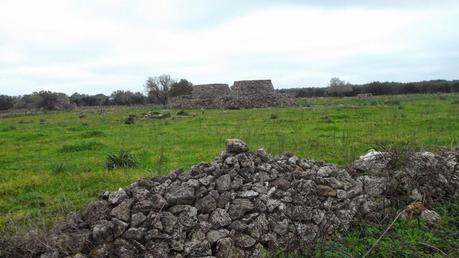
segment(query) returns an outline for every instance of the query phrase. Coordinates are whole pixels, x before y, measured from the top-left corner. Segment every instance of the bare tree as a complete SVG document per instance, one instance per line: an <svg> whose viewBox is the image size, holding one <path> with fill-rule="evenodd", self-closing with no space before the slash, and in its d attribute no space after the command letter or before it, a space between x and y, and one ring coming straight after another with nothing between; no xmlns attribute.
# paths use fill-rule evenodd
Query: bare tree
<svg viewBox="0 0 459 258"><path fill-rule="evenodd" d="M148 78L145 84L146 89L148 93L148 97L151 103L166 105L168 101L168 96L171 86L175 81L171 79L170 75L164 74L162 75Z"/></svg>

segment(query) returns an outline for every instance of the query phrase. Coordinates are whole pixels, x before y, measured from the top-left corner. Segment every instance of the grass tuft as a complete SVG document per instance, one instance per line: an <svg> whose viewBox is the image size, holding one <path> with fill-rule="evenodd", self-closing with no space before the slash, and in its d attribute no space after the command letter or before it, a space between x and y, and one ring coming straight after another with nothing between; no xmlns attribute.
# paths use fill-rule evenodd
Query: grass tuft
<svg viewBox="0 0 459 258"><path fill-rule="evenodd" d="M105 167L107 170L111 170L121 168L134 168L138 166L138 162L135 156L128 151L122 149L117 153L112 153L107 155L105 163Z"/></svg>

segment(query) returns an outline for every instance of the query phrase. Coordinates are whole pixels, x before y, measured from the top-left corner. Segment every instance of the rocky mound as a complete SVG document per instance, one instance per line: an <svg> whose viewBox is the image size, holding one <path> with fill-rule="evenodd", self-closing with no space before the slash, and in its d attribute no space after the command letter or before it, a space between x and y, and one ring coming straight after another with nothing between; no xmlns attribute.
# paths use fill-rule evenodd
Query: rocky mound
<svg viewBox="0 0 459 258"><path fill-rule="evenodd" d="M440 156L427 152L414 154L402 160L390 153L371 152L357 161L348 169L340 169L333 165L318 161L305 160L292 155L285 155L274 158L262 150L249 153L247 145L239 140L227 140L226 149L212 164L201 163L186 171L178 170L168 175L139 180L124 189L104 193L99 200L90 204L79 214L74 215L55 227L47 237L46 245L26 249L27 242L15 242L16 253L22 250L25 256L48 257L226 257L258 257L263 249L277 249L296 250L349 228L353 222L363 219L380 220L395 208L404 207L417 199L425 205L459 194L459 151L444 152ZM425 217L436 213L425 209Z"/></svg>
<svg viewBox="0 0 459 258"><path fill-rule="evenodd" d="M240 108L258 108L278 106L289 106L294 104L294 100L287 95L275 91L271 80L248 80L244 81L235 81L230 90L227 84L216 84L198 85L193 87L193 91L191 95L186 95L175 97L169 99L169 106L175 108L225 108L229 109Z"/></svg>

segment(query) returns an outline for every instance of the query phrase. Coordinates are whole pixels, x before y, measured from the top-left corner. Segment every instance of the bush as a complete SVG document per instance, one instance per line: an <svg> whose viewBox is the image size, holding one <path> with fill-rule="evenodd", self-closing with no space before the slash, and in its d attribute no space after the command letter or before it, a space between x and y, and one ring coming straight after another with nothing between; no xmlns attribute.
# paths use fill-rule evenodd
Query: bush
<svg viewBox="0 0 459 258"><path fill-rule="evenodd" d="M114 153L108 154L106 158L105 167L107 170L111 170L119 168L133 168L137 167L138 163L138 162L134 155L129 152L125 150L121 149L118 153Z"/></svg>
<svg viewBox="0 0 459 258"><path fill-rule="evenodd" d="M277 119L278 117L278 115L273 113L270 115L271 120L272 119Z"/></svg>
<svg viewBox="0 0 459 258"><path fill-rule="evenodd" d="M135 114L130 114L128 117L127 119L126 117L125 124L135 124L136 116Z"/></svg>
<svg viewBox="0 0 459 258"><path fill-rule="evenodd" d="M179 116L189 116L189 113L188 112L184 110L181 110L177 112L176 115Z"/></svg>

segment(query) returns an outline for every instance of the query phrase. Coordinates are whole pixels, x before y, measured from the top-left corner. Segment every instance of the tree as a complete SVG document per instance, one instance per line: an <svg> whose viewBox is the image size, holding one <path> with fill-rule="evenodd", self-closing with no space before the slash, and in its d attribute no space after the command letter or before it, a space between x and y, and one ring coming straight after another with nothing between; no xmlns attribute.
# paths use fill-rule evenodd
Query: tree
<svg viewBox="0 0 459 258"><path fill-rule="evenodd" d="M132 93L134 92L129 91L117 90L111 94L111 98L114 104L117 105L132 105L145 104L146 100L146 98L142 93L138 92Z"/></svg>
<svg viewBox="0 0 459 258"><path fill-rule="evenodd" d="M149 77L145 83L145 87L148 93L148 97L150 102L152 103L166 105L168 101L168 96L171 85L176 82L172 79L171 79L170 75L165 74L155 77Z"/></svg>
<svg viewBox="0 0 459 258"><path fill-rule="evenodd" d="M13 97L5 95L0 95L0 110L7 110L13 107L17 99L15 98L17 97Z"/></svg>
<svg viewBox="0 0 459 258"><path fill-rule="evenodd" d="M347 96L352 94L353 90L353 89L349 82L347 82L336 77L332 77L330 81L329 86L327 90L327 94L333 96Z"/></svg>
<svg viewBox="0 0 459 258"><path fill-rule="evenodd" d="M181 81L172 83L171 87L169 91L169 97L175 97L183 95L191 95L193 87L193 84L187 80L185 79L181 79L179 80Z"/></svg>

